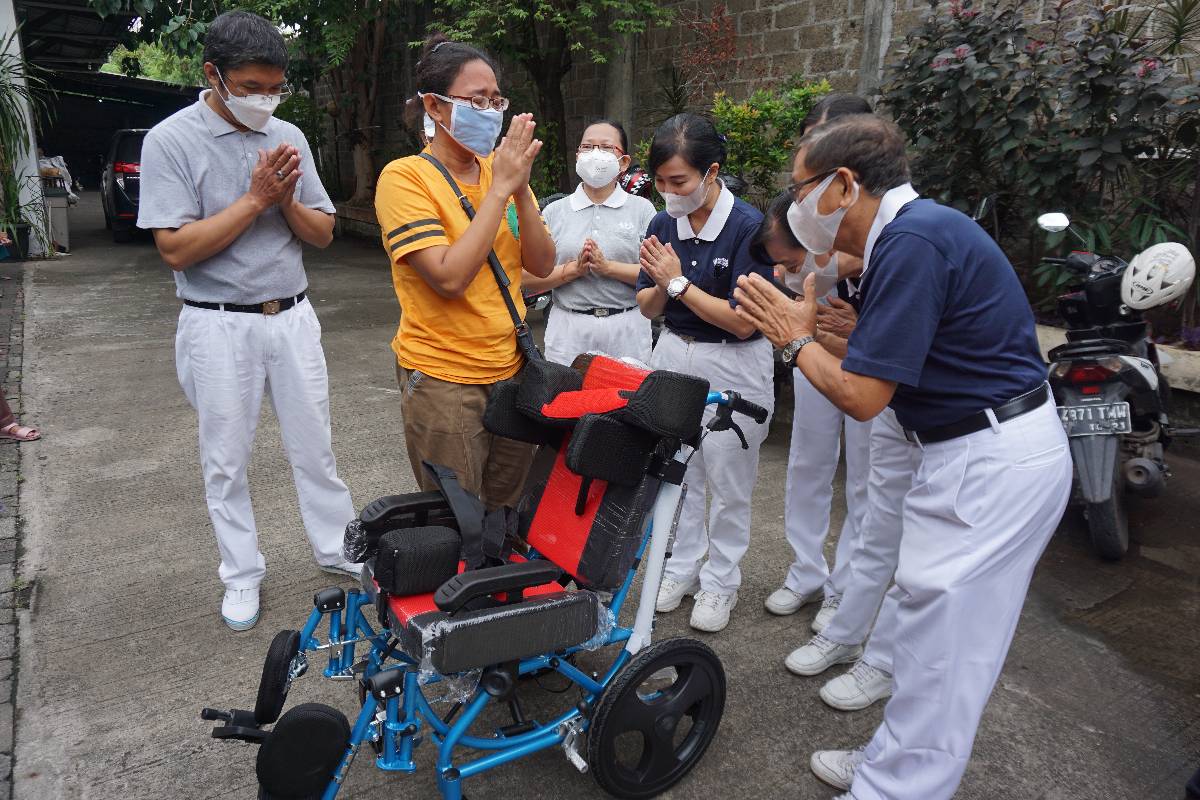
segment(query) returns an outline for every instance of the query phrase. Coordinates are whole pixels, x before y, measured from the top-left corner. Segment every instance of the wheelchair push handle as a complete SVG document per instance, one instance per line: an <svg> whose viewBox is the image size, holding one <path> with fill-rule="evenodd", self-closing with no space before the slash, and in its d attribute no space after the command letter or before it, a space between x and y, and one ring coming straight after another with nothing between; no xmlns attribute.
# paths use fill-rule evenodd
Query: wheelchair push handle
<svg viewBox="0 0 1200 800"><path fill-rule="evenodd" d="M707 401L710 405L714 403L723 406L728 406L731 410L750 417L758 424L765 424L769 415L768 410L741 397L739 393L731 390L723 392L710 392Z"/></svg>

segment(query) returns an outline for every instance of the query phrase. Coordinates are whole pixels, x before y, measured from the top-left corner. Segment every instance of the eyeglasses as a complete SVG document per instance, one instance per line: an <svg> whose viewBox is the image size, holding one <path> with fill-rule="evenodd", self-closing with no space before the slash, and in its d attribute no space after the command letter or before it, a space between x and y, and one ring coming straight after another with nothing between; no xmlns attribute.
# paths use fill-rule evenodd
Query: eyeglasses
<svg viewBox="0 0 1200 800"><path fill-rule="evenodd" d="M446 102L461 101L457 104L469 105L474 109L482 111L490 109L501 112L507 110L510 105L510 99L503 97L490 97L479 95L469 97L452 95L449 96L431 93L435 97Z"/></svg>
<svg viewBox="0 0 1200 800"><path fill-rule="evenodd" d="M238 89L241 96L246 97L254 95L278 96L281 103L287 100L295 93L289 82L284 83L264 90L258 87L251 89L242 84L234 84L234 87ZM227 92L233 94L230 89L230 84L225 82L223 76L218 68L217 74Z"/></svg>
<svg viewBox="0 0 1200 800"><path fill-rule="evenodd" d="M792 199L794 203L800 203L802 198L799 195L799 191L804 187L815 182L820 181L829 176L837 172L837 168L835 168L811 177L803 181L791 184L787 187L787 191Z"/></svg>
<svg viewBox="0 0 1200 800"><path fill-rule="evenodd" d="M625 155L625 151L621 148L617 146L608 144L590 145L592 144L582 144L577 149L578 155L585 155L590 153L597 149L601 151L619 156Z"/></svg>

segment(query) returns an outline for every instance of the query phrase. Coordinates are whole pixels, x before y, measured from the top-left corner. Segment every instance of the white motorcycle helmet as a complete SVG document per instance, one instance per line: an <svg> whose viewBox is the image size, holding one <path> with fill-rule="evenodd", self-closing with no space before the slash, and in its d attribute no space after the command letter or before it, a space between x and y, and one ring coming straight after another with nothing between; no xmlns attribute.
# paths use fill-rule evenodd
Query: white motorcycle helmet
<svg viewBox="0 0 1200 800"><path fill-rule="evenodd" d="M1131 309L1144 310L1166 304L1182 297L1192 285L1196 270L1194 259L1186 247L1177 243L1169 242L1154 245L1134 257L1123 275L1121 288L1122 302Z"/></svg>

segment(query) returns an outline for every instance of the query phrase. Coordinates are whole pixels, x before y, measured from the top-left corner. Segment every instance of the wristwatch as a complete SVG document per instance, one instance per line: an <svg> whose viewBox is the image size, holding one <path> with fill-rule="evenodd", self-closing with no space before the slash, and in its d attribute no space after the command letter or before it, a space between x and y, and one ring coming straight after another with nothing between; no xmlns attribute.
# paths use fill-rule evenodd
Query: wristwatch
<svg viewBox="0 0 1200 800"><path fill-rule="evenodd" d="M790 366L794 365L795 359L804 346L815 341L815 337L811 336L804 336L804 337L791 341L782 348L781 353L781 359L784 364Z"/></svg>
<svg viewBox="0 0 1200 800"><path fill-rule="evenodd" d="M667 294L670 299L680 299L690 286L691 282L686 276L677 276L669 281L667 285Z"/></svg>

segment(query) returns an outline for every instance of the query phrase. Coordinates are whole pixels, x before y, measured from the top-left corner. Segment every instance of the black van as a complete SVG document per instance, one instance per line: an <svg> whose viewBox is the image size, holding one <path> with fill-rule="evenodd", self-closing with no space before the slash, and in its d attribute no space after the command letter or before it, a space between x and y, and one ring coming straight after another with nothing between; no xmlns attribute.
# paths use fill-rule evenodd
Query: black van
<svg viewBox="0 0 1200 800"><path fill-rule="evenodd" d="M101 193L105 217L106 227L111 230L114 242L129 242L136 228L140 184L141 150L147 129L121 129L114 134L109 146L101 179Z"/></svg>

